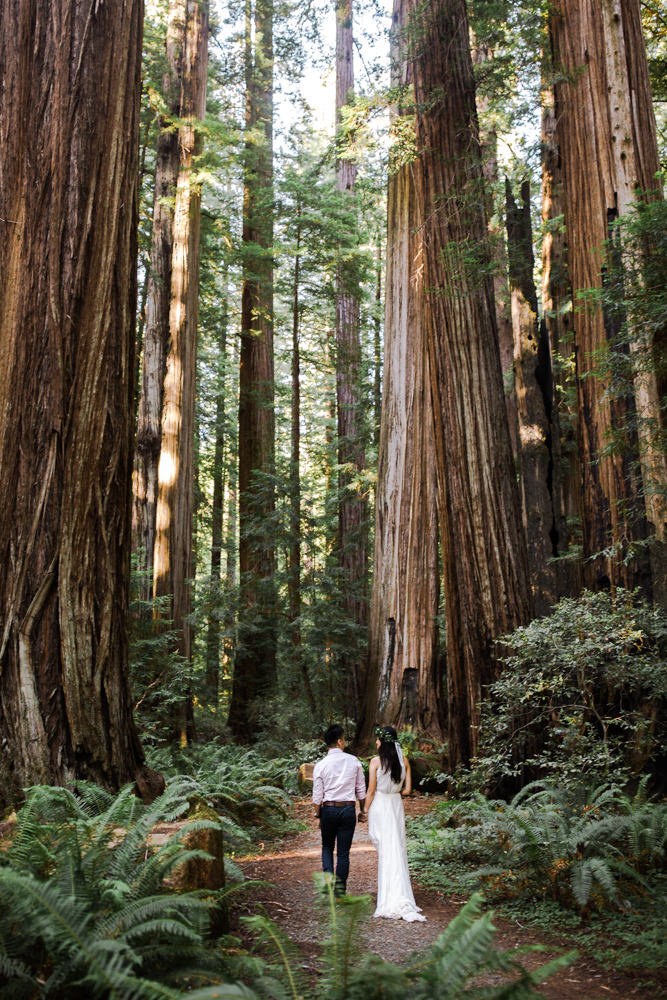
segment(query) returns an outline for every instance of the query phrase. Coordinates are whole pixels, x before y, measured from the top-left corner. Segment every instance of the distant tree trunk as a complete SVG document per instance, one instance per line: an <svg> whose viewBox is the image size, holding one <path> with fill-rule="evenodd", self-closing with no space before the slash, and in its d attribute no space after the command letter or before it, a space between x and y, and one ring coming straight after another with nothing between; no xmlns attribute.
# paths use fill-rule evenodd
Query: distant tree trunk
<svg viewBox="0 0 667 1000"><path fill-rule="evenodd" d="M303 651L300 620L301 616L301 489L300 466L300 422L301 418L300 353L299 343L300 325L300 299L301 205L297 202L297 237L293 279L292 324L292 369L290 488L290 543L288 557L288 615L291 628L292 652L303 681L303 689L310 709L315 715L316 706L309 674Z"/></svg>
<svg viewBox="0 0 667 1000"><path fill-rule="evenodd" d="M554 422L558 428L553 437L554 474L553 491L557 515L558 547L563 554L578 538L578 530L573 526L581 523L581 475L576 432L577 416L572 323L572 298L567 265L567 251L563 221L562 171L557 140L553 88L543 78L542 95L542 216L544 231L542 246L542 311L551 349L554 372ZM580 560L558 564L559 589L562 594L577 595L582 585ZM543 59L550 58L545 51Z"/></svg>
<svg viewBox="0 0 667 1000"><path fill-rule="evenodd" d="M166 40L166 68L163 78L163 90L168 112L160 118L157 143L150 262L147 272L146 301L143 340L142 376L138 410L133 479L133 551L142 556L138 567L143 571L141 593L143 599L149 600L153 592L153 564L158 485L158 466L161 444L162 402L169 329L174 203L179 166L179 134L173 123L181 113L181 88L185 39L185 0L170 0Z"/></svg>
<svg viewBox="0 0 667 1000"><path fill-rule="evenodd" d="M207 630L206 661L206 690L210 705L217 708L219 697L220 647L220 635L221 627L219 605L221 597L221 565L223 538L223 513L225 486L225 402L226 388L225 384L228 316L227 299L223 301L218 349L219 354L216 395L216 412L214 454L211 541L210 600L216 602L216 607L211 609Z"/></svg>
<svg viewBox="0 0 667 1000"><path fill-rule="evenodd" d="M188 620L191 607L190 581L193 575L192 550L194 487L194 419L200 236L200 189L194 178L194 160L201 146L196 123L205 116L208 34L208 10L206 4L195 0L183 0L183 20L185 33L181 122L178 132L179 164L173 225L173 244L169 320L169 349L167 354L163 394L161 444L158 472L158 493L153 567L154 597L171 597L171 619L178 634L178 650L188 664L191 657L191 626ZM192 736L193 724L190 697L182 707L179 723L181 741L186 742Z"/></svg>
<svg viewBox="0 0 667 1000"><path fill-rule="evenodd" d="M409 726L440 739L443 719L442 686L438 662L438 624L439 586L437 493L433 420L427 346L427 325L422 250L422 218L413 175L414 163L405 163L389 177L385 317L385 365L376 502L375 552L371 602L366 700L357 743L362 747L369 741L375 720L401 727ZM412 87L411 67L406 58L407 0L395 0L392 19L392 87Z"/></svg>
<svg viewBox="0 0 667 1000"><path fill-rule="evenodd" d="M134 778L146 795L150 778L161 779L147 769L132 718L128 673L128 622L134 347L137 297L136 262L138 121L143 8L139 0L85 7L58 0L44 6L24 0L8 0L0 8L0 87L4 102L0 136L0 520L0 770L3 801L35 783L62 784L81 777L115 788Z"/></svg>
<svg viewBox="0 0 667 1000"><path fill-rule="evenodd" d="M492 281L488 277L491 253L484 207L482 170L466 9L462 0L435 0L430 6L411 0L413 32L413 66L417 115L417 176L424 215L425 285L430 291L431 332L428 341L434 412L446 607L450 750L450 768L468 760L476 750L479 703L483 687L497 675L499 664L494 639L528 620L532 611L526 554L503 389Z"/></svg>
<svg viewBox="0 0 667 1000"><path fill-rule="evenodd" d="M554 464L552 451L554 431L553 417L554 407L551 353L546 327L538 318L537 293L533 277L534 263L529 180L521 184L521 205L517 206L510 182L506 178L506 213L514 352L515 387L519 430L522 508L535 613L539 616L546 614L559 597L558 580L554 566L549 564L549 560L560 555L559 546L558 517L553 496Z"/></svg>
<svg viewBox="0 0 667 1000"><path fill-rule="evenodd" d="M275 555L273 536L274 493L270 479L274 472L273 270L271 257L273 240L273 0L254 0L254 32L251 0L246 2L246 127L243 238L244 248L239 406L239 444L240 594L239 627L229 719L230 728L238 739L249 740L253 726L252 703L272 690L276 679L275 591L274 587Z"/></svg>
<svg viewBox="0 0 667 1000"><path fill-rule="evenodd" d="M577 0L569 4L556 3L551 22L554 62L559 75L556 86L557 136L563 164L564 204L569 271L575 303L575 343L579 416L578 426L583 482L583 545L585 558L602 553L584 571L588 584L632 586L649 583L642 559L624 562L622 550L627 543L646 536L645 513L662 544L664 537L664 507L654 485L665 480L665 457L656 446L648 423L661 424L655 372L646 370L636 335L632 339L629 352L638 363L633 393L626 397L610 396L605 378L587 376L599 355L611 345L618 349L619 319L609 310L580 303L582 291L603 288L608 267L603 244L612 234L611 224L635 203L637 189L660 196L655 175L659 167L654 120L638 0ZM604 452L613 433L637 416L643 489L633 476L629 448ZM639 510L635 499L643 493L645 510Z"/></svg>
<svg viewBox="0 0 667 1000"><path fill-rule="evenodd" d="M360 473L365 467L365 449L362 428L361 397L361 354L359 324L359 287L353 264L343 262L338 267L336 295L336 356L339 487L340 493L338 543L339 564L342 572L343 608L348 621L363 628L367 622L366 574L367 570L367 502L358 483ZM354 44L352 0L336 0L336 121L340 126L343 108L354 98L353 49ZM357 715L361 705L364 684L362 656L355 652L343 657L344 682L346 686L346 708L349 715ZM348 157L339 157L336 166L336 187L341 192L353 196L357 169L355 161Z"/></svg>

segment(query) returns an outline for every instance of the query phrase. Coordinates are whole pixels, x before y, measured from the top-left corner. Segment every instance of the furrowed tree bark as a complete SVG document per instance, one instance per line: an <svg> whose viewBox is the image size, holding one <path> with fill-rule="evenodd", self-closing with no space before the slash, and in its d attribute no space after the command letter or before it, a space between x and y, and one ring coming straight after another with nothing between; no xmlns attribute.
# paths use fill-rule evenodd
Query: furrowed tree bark
<svg viewBox="0 0 667 1000"><path fill-rule="evenodd" d="M466 8L462 0L439 0L427 5L410 0L413 45L412 56L417 113L418 183L424 215L425 285L429 290L431 324L428 341L435 428L447 627L450 768L467 761L476 749L480 699L484 686L498 674L499 665L494 640L528 620L532 611L525 544L504 399L492 281L480 150Z"/></svg>
<svg viewBox="0 0 667 1000"><path fill-rule="evenodd" d="M582 509L580 464L577 442L577 414L572 319L572 296L567 265L567 250L563 220L563 196L561 160L558 147L553 86L549 80L554 71L550 63L550 45L543 48L542 119L542 220L544 232L542 244L542 311L553 358L555 419L558 427L553 436L554 475L553 490L555 508L558 519L559 547L564 554L578 540ZM560 593L574 596L582 589L581 560L570 559L557 567Z"/></svg>
<svg viewBox="0 0 667 1000"><path fill-rule="evenodd" d="M627 397L609 393L605 378L588 376L599 355L618 343L618 319L602 307L583 307L579 296L587 289L602 289L608 265L603 244L613 233L612 223L634 204L638 190L659 198L657 144L638 0L577 0L571 4L556 3L551 21L554 62L560 76L555 87L557 134L563 164L564 204L569 270L575 303L575 341L579 419L578 425L583 483L583 541L586 582L595 586L644 584L650 590L650 581L642 558L625 563L622 557L628 542L646 537L645 514L663 549L665 512L656 484L665 482L665 456L656 445L655 432L661 423L655 371L645 365L654 345L640 342L641 331L631 331L630 354L636 369L634 389ZM639 442L628 436L625 448L604 452L614 432L637 416ZM643 484L638 482L631 469L631 452L638 444ZM644 511L635 501L643 495Z"/></svg>
<svg viewBox="0 0 667 1000"><path fill-rule="evenodd" d="M559 597L559 585L556 570L549 560L559 555L559 522L553 490L554 476L553 439L555 435L554 416L553 377L550 347L546 327L538 318L537 293L533 277L534 263L529 180L521 184L521 204L517 206L510 182L506 178L506 215L514 352L515 389L519 430L522 510L535 615L544 615Z"/></svg>
<svg viewBox="0 0 667 1000"><path fill-rule="evenodd" d="M508 258L501 211L496 211L496 193L499 179L498 168L498 138L489 98L478 90L476 94L476 105L480 126L480 137L483 176L486 182L486 197L489 234L493 251L493 283L501 366L513 456L518 470L520 450L517 404L514 376L514 341L511 308L511 298L508 280ZM488 45L478 43L473 37L472 56L474 71L479 74L493 58L493 51Z"/></svg>
<svg viewBox="0 0 667 1000"><path fill-rule="evenodd" d="M273 327L273 276L272 261L273 225L273 0L254 0L254 32L252 3L246 0L246 127L243 238L244 245L239 404L239 455L240 601L238 634L229 725L237 739L248 740L254 727L253 703L273 690L276 681L275 564L273 533L274 493L272 479L275 461Z"/></svg>
<svg viewBox="0 0 667 1000"><path fill-rule="evenodd" d="M141 595L147 601L153 595L153 563L158 484L158 466L161 442L162 402L169 328L174 203L179 166L179 136L173 122L181 113L181 90L185 33L185 3L181 0L172 0L169 6L166 41L166 69L163 79L163 90L168 113L160 118L156 157L151 254L147 278L142 364L142 377L138 411L133 474L133 551L141 557L138 566L142 572Z"/></svg>
<svg viewBox="0 0 667 1000"><path fill-rule="evenodd" d="M373 341L374 359L373 412L373 441L375 448L379 449L382 396L382 325L381 321L382 299L382 239L378 231L377 244L376 269L375 310L373 327L374 335Z"/></svg>
<svg viewBox="0 0 667 1000"><path fill-rule="evenodd" d="M407 726L441 739L444 717L438 657L438 625L439 585L437 493L433 419L427 346L427 329L422 238L423 221L414 178L415 163L407 161L390 176L388 188L385 323L385 363L376 502L374 569L371 600L366 698L357 743L366 746L376 720L402 728ZM395 0L392 18L392 87L406 88L405 105L411 104L412 74L406 51L407 1Z"/></svg>
<svg viewBox="0 0 667 1000"><path fill-rule="evenodd" d="M362 424L361 399L361 353L359 323L359 283L354 262L343 260L338 266L336 296L336 367L339 491L338 555L343 593L343 613L351 624L364 629L368 619L366 584L367 562L367 500L359 483L360 475L365 467L365 445ZM336 121L339 128L343 120L343 108L352 101L354 93L353 50L353 0L336 0ZM358 716L363 696L364 678L363 655L359 649L342 656L347 715ZM338 157L336 168L336 187L344 196L353 197L357 170L355 161L346 155Z"/></svg>
<svg viewBox="0 0 667 1000"><path fill-rule="evenodd" d="M35 783L61 784L82 777L114 788L134 778L147 796L165 786L160 777L147 769L132 718L128 671L128 621L131 515L130 497L136 303L136 254L138 125L143 4L134 0L85 8L56 0L47 6L28 0L11 0L0 7L0 85L5 101L0 127L0 548L0 725L2 799L19 796L22 788Z"/></svg>
<svg viewBox="0 0 667 1000"><path fill-rule="evenodd" d="M192 550L194 488L194 427L200 237L200 187L194 176L194 162L201 146L196 124L205 117L208 40L208 7L202 0L182 0L182 17L185 31L180 125L178 131L179 163L173 224L173 243L169 317L169 344L164 377L155 539L153 566L153 591L155 597L170 597L171 610L168 615L178 635L177 648L186 663L190 663L192 631L188 618L191 607L190 581L193 575ZM178 726L181 742L186 743L193 733L192 700L187 696L179 712Z"/></svg>

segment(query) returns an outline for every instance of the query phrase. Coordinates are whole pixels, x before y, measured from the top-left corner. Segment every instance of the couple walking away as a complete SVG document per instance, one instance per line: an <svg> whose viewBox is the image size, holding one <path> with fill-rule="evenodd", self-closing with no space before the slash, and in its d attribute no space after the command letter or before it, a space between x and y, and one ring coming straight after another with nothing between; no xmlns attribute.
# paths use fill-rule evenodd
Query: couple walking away
<svg viewBox="0 0 667 1000"><path fill-rule="evenodd" d="M316 816L320 821L322 844L322 867L325 872L334 873L334 847L336 851L335 888L337 896L345 893L349 869L349 855L356 824L356 800L360 802L359 822L368 820L369 834L378 854L377 904L374 916L405 920L410 922L426 920L415 901L411 886L407 861L405 826L402 796L411 793L411 777L409 763L404 759L394 728L386 727L376 730L378 755L370 761L368 794L360 761L345 751L344 731L340 725L331 725L325 734L328 755L315 765L313 773L313 800Z"/></svg>

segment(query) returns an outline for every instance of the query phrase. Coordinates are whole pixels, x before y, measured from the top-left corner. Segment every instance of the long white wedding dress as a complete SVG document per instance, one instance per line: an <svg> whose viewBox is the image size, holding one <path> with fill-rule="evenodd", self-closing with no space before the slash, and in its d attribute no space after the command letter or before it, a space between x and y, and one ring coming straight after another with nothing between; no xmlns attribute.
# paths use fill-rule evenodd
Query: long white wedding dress
<svg viewBox="0 0 667 1000"><path fill-rule="evenodd" d="M368 819L368 832L378 854L378 881L377 904L374 916L405 920L409 922L426 920L416 904L411 886L407 860L404 808L400 792L405 774L405 765L402 761L402 780L398 784L393 781L389 772L384 772L380 766L377 773L377 789L369 810Z"/></svg>

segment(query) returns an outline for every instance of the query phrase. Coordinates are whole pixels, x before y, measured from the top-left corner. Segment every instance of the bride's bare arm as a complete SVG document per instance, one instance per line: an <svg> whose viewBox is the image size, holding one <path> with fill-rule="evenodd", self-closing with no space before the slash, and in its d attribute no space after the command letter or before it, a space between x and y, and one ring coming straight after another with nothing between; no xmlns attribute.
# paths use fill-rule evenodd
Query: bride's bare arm
<svg viewBox="0 0 667 1000"><path fill-rule="evenodd" d="M409 762L405 757L405 764L406 772L404 785L401 794L406 797L412 794L412 787L411 770Z"/></svg>
<svg viewBox="0 0 667 1000"><path fill-rule="evenodd" d="M371 759L369 766L369 782L365 805L365 812L367 813L374 798L377 786L377 773L379 762L379 757L375 757Z"/></svg>

